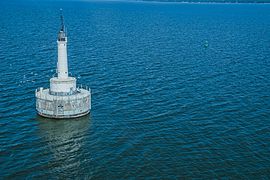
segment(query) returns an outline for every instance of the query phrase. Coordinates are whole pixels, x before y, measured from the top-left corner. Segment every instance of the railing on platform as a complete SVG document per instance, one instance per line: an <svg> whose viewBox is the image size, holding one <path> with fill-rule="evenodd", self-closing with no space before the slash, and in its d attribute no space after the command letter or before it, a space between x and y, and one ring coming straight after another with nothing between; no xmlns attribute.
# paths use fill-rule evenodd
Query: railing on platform
<svg viewBox="0 0 270 180"><path fill-rule="evenodd" d="M80 88L78 89L83 89L88 90L91 94L91 88L89 86L80 84L78 86L77 84L77 89Z"/></svg>
<svg viewBox="0 0 270 180"><path fill-rule="evenodd" d="M80 89L83 89L89 91L91 94L91 88L89 86L85 85L79 84L75 90L71 90L70 92L51 92L49 89L49 93L52 95L61 96L66 96L76 94L76 92L80 92ZM43 87L39 87L41 88L37 88L35 91L36 96L38 92L45 90Z"/></svg>

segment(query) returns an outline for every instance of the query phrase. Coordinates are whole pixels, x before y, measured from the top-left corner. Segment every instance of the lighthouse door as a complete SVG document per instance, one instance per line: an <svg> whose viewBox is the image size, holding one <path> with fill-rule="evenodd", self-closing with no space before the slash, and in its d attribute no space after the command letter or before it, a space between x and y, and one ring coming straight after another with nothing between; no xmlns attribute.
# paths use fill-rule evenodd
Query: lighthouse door
<svg viewBox="0 0 270 180"><path fill-rule="evenodd" d="M56 115L64 115L64 106L62 101L58 101L56 100L54 104L55 104L55 107Z"/></svg>
<svg viewBox="0 0 270 180"><path fill-rule="evenodd" d="M57 110L58 108L58 113L59 115L63 115L64 113L64 106L60 103L59 105L58 103Z"/></svg>

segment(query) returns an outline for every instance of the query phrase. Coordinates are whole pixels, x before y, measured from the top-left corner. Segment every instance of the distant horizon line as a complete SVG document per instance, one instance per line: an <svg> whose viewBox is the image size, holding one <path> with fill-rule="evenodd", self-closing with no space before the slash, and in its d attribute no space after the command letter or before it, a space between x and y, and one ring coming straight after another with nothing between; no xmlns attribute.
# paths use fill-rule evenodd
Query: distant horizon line
<svg viewBox="0 0 270 180"><path fill-rule="evenodd" d="M93 2L137 2L154 3L173 3L190 4L270 4L270 1L266 2L265 1L257 2L250 2L252 1L246 2L242 2L224 1L224 2L217 0L212 0L208 1L206 0L198 1L188 0L184 1L170 0L79 0L78 1ZM62 1L77 1L77 0L59 0Z"/></svg>
<svg viewBox="0 0 270 180"><path fill-rule="evenodd" d="M130 2L155 3L165 3L188 4L270 4L270 1L262 0L222 0L224 1L218 0L198 0L200 1L194 0L38 0L42 2L50 1L49 2L53 1L55 2L60 1L65 2L63 1L72 2ZM22 2L24 1L18 0L8 0L8 2L15 2L17 1ZM27 2L32 1L37 2L36 0L24 0ZM5 2L5 1L6 0L2 1Z"/></svg>

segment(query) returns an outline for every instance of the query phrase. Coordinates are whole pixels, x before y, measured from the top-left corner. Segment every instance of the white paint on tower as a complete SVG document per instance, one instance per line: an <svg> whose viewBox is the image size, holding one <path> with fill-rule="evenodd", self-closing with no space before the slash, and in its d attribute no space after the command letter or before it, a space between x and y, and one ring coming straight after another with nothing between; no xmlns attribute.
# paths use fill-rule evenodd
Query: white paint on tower
<svg viewBox="0 0 270 180"><path fill-rule="evenodd" d="M61 29L58 34L57 45L58 43L58 59L57 68L58 78L59 78L63 79L68 77L68 69L67 52L67 39L66 35L64 31L64 27L63 18L61 15L61 19L62 25Z"/></svg>

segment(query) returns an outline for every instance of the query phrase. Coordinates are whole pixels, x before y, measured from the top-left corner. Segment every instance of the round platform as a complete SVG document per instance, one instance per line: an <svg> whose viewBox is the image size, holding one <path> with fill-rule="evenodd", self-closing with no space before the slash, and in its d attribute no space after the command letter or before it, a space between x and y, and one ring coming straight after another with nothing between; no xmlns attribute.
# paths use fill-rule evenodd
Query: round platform
<svg viewBox="0 0 270 180"><path fill-rule="evenodd" d="M54 77L50 79L50 92L56 94L73 94L73 93L76 89L76 78L72 77L62 78Z"/></svg>

